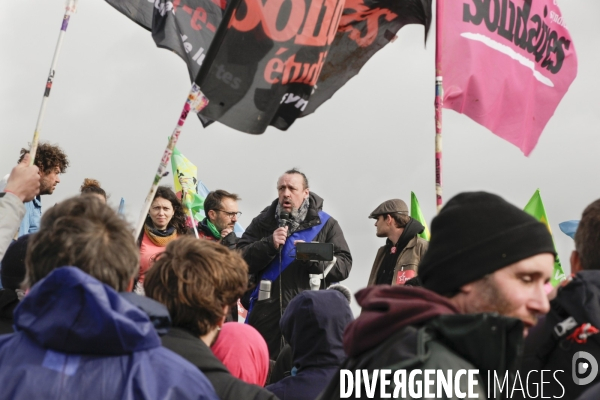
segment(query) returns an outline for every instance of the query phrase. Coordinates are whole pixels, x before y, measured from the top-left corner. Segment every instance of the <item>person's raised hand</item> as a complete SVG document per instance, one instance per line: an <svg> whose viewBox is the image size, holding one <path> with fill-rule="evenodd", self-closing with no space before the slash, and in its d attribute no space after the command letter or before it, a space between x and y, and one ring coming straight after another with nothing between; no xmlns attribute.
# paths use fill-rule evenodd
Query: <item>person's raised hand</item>
<svg viewBox="0 0 600 400"><path fill-rule="evenodd" d="M40 186L40 177L38 167L34 165L30 165L30 154L26 154L23 159L18 165L14 167L9 176L7 184L5 188L5 192L9 192L14 194L20 198L24 202L30 201L38 195Z"/></svg>
<svg viewBox="0 0 600 400"><path fill-rule="evenodd" d="M221 236L221 238L224 238L234 231L230 228L225 228L220 232Z"/></svg>
<svg viewBox="0 0 600 400"><path fill-rule="evenodd" d="M273 234L273 243L276 249L279 249L279 247L285 244L287 238L288 228L286 225L285 227L281 227L275 230Z"/></svg>

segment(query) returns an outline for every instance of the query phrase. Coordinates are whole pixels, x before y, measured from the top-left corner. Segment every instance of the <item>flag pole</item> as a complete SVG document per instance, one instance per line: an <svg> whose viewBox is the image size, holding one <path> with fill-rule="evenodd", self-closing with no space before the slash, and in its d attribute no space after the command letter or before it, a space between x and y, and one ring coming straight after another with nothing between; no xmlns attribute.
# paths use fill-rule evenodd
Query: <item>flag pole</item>
<svg viewBox="0 0 600 400"><path fill-rule="evenodd" d="M441 210L443 202L442 195L443 191L442 180L442 119L443 97L442 56L442 24L443 6L444 0L436 0L436 54L435 67L436 71L435 82L435 157L436 201L437 213Z"/></svg>
<svg viewBox="0 0 600 400"><path fill-rule="evenodd" d="M193 216L192 211L191 209L188 209L189 216L190 216L194 233L196 239L199 239L199 236L195 222L195 220Z"/></svg>
<svg viewBox="0 0 600 400"><path fill-rule="evenodd" d="M144 225L148 211L156 193L160 181L162 177L167 175L167 165L170 161L171 155L181 133L181 130L190 111L198 113L208 105L208 99L202 93L199 86L195 82L192 86L176 126L165 149L151 187L144 204L134 234L136 238L141 231Z"/></svg>
<svg viewBox="0 0 600 400"><path fill-rule="evenodd" d="M55 74L55 70L63 40L69 23L70 17L76 10L78 0L68 0L59 35L52 61L41 105L36 124L33 138L30 149L30 165L33 165L39 141L39 137L47 103L51 90Z"/></svg>

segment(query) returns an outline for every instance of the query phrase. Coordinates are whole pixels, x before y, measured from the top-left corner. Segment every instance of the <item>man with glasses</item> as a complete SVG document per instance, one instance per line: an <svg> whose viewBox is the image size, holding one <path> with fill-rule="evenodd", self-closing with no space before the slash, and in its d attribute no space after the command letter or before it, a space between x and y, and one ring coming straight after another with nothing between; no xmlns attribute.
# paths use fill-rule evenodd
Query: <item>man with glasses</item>
<svg viewBox="0 0 600 400"><path fill-rule="evenodd" d="M230 249L235 249L238 239L234 231L234 226L241 214L238 210L237 200L241 200L237 194L230 193L224 190L216 190L210 192L207 196L204 203L204 209L206 217L198 225L198 233L200 238L218 242Z"/></svg>
<svg viewBox="0 0 600 400"><path fill-rule="evenodd" d="M234 226L241 214L238 210L237 201L242 199L236 194L230 193L224 190L216 190L210 192L207 196L204 203L204 209L206 217L199 223L197 227L199 238L218 242L231 250L235 249L239 239L234 232ZM237 303L230 305L230 311L226 318L226 322L238 322L238 312Z"/></svg>
<svg viewBox="0 0 600 400"><path fill-rule="evenodd" d="M375 219L376 237L387 238L385 246L379 247L368 282L368 286L382 284L403 285L409 280L417 275L418 265L427 250L428 242L418 236L425 229L422 224L409 216L408 208L405 202L399 199L394 199L383 202L368 217Z"/></svg>

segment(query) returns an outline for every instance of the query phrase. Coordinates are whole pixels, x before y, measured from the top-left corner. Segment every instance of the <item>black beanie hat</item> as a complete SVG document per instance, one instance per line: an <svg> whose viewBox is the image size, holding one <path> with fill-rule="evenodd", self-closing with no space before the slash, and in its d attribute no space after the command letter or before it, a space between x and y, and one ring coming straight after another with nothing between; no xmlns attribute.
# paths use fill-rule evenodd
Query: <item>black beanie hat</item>
<svg viewBox="0 0 600 400"><path fill-rule="evenodd" d="M495 271L524 259L543 253L551 253L556 255L552 238L546 226L528 214L496 195L484 192L467 192L456 195L443 207L438 216L433 219L431 226L431 239L428 249L419 266L418 275L424 287L439 294L446 295L456 293L463 285L477 280Z"/></svg>
<svg viewBox="0 0 600 400"><path fill-rule="evenodd" d="M14 290L19 289L22 282L24 281L26 273L25 264L25 260L27 245L30 235L25 235L18 238L18 240L12 242L6 251L4 256L2 259L1 271L0 271L2 287Z"/></svg>

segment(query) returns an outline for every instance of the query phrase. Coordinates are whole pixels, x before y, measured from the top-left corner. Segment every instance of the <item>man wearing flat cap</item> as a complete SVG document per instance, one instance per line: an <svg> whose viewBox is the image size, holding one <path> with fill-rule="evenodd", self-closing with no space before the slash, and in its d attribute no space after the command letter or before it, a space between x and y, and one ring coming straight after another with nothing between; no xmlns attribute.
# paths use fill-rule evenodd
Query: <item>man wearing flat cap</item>
<svg viewBox="0 0 600 400"><path fill-rule="evenodd" d="M417 235L424 231L424 226L418 221L410 217L406 203L398 198L382 202L368 217L375 219L376 233L377 237L387 238L385 245L378 249L368 282L368 286L381 284L402 285L408 280L416 276L419 263L428 248L428 242Z"/></svg>
<svg viewBox="0 0 600 400"><path fill-rule="evenodd" d="M429 247L419 266L419 278L423 287L377 285L360 291L355 295L362 314L345 329L344 350L348 356L341 370L368 370L369 374L391 370L392 374L401 370L415 379L398 384L397 390L422 391L420 395L409 398L425 398L424 393L438 394L437 398L466 397L452 394L435 376L425 377L423 371L450 371L456 393L474 393L468 398L500 398L488 391L488 376L509 377L508 387L513 387L524 335L550 307L544 286L549 281L553 271L555 252L551 236L546 226L498 196L484 192L460 193L449 201L432 221ZM338 399L343 394L341 383L349 377L338 372L320 399ZM390 383L385 394L377 390L373 398L388 398L397 386L389 374ZM460 371L479 370L470 382Z"/></svg>

